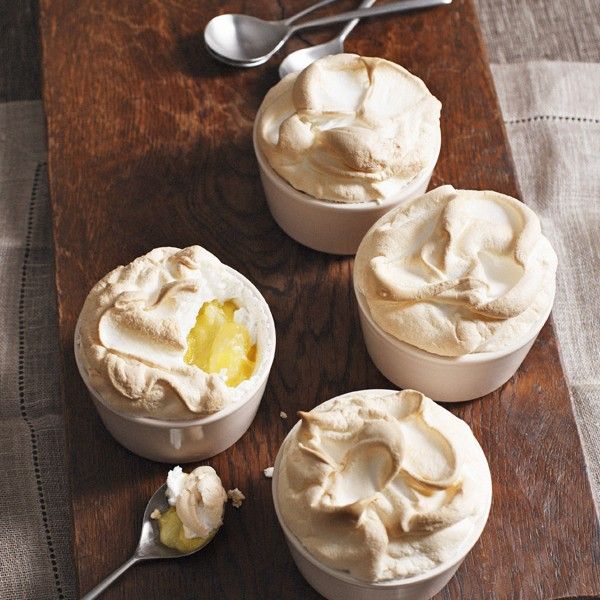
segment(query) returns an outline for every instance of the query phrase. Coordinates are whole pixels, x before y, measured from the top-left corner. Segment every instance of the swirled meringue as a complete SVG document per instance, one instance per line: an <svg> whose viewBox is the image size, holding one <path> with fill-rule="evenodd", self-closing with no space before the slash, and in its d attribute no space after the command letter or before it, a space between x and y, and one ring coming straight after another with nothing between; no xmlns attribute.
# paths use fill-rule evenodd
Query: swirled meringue
<svg viewBox="0 0 600 600"><path fill-rule="evenodd" d="M268 357L275 342L270 337L270 313L266 303L258 291L236 271L224 265L213 255L198 245L182 249L166 247L155 249L125 266L118 267L101 279L90 291L81 312L76 333L75 348L80 364L84 367L89 384L107 404L122 413L169 419L188 419L215 412L253 392L256 384L270 367ZM198 311L203 304L215 299L221 302L233 300L238 307L234 318L246 327L257 349L256 365L252 376L235 387L227 387L222 373L208 373L197 367L184 362L188 334L195 322Z"/></svg>
<svg viewBox="0 0 600 600"><path fill-rule="evenodd" d="M364 296L373 319L383 330L400 340L432 353L445 356L504 350L522 341L546 318L554 300L557 257L548 240L541 232L539 219L533 211L514 198L491 191L456 190L451 186L442 186L391 211L368 232L357 251L354 273L356 287Z"/></svg>
<svg viewBox="0 0 600 600"><path fill-rule="evenodd" d="M423 573L469 549L478 537L491 503L491 478L484 454L467 424L419 392L412 391L365 390L331 400L302 415L301 425L290 434L283 447L276 474L278 504L283 522L314 557L327 566L349 572L354 578L369 581L405 578Z"/></svg>
<svg viewBox="0 0 600 600"><path fill-rule="evenodd" d="M200 466L188 474L183 472L181 467L177 466L168 473L166 494L169 504L175 507L176 512L183 525L184 534L188 539L197 538L206 538L213 532L220 527L223 521L224 506L227 499L227 495L219 477L214 469L209 466Z"/></svg>
<svg viewBox="0 0 600 600"><path fill-rule="evenodd" d="M421 80L400 66L384 59L363 57L351 54L339 54L317 60L298 74L289 74L268 92L257 114L258 144L273 169L295 188L319 199L347 203L379 200L392 197L424 170L433 168L440 147L440 129L439 120L441 105Z"/></svg>

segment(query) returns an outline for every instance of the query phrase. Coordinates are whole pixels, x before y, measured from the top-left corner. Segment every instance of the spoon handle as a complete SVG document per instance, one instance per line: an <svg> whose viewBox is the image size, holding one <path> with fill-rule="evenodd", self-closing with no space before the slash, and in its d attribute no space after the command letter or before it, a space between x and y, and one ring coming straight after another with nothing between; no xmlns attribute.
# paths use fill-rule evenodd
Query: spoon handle
<svg viewBox="0 0 600 600"><path fill-rule="evenodd" d="M371 17L393 13L397 13L426 8L442 5L451 4L452 0L401 0L380 6L356 10L320 18L291 26L288 32L288 37L303 29L324 26L358 18L358 19Z"/></svg>
<svg viewBox="0 0 600 600"><path fill-rule="evenodd" d="M96 598L101 594L118 578L128 569L140 560L137 556L133 556L124 563L80 599L83 600L92 600Z"/></svg>
<svg viewBox="0 0 600 600"><path fill-rule="evenodd" d="M295 14L282 21L286 25L290 25L294 22L308 14L332 3L338 0L321 0L315 4L310 6Z"/></svg>
<svg viewBox="0 0 600 600"><path fill-rule="evenodd" d="M360 18L356 18L351 21L345 26L337 37L338 37L343 44L347 37L360 21ZM363 0L359 6L359 8L369 8L374 4L376 0Z"/></svg>

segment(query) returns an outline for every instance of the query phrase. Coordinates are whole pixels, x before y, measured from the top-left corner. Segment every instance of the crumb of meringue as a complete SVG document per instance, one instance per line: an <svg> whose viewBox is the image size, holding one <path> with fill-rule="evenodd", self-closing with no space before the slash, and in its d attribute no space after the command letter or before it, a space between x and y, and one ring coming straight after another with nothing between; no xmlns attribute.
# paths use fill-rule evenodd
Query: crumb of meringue
<svg viewBox="0 0 600 600"><path fill-rule="evenodd" d="M280 416L281 419L287 419L288 416L286 412L282 411L281 411L279 416Z"/></svg>
<svg viewBox="0 0 600 600"><path fill-rule="evenodd" d="M150 518L154 520L156 520L160 519L161 515L161 513L159 509L157 508L153 510L154 511L150 514Z"/></svg>
<svg viewBox="0 0 600 600"><path fill-rule="evenodd" d="M246 498L244 494L237 488L227 491L227 497L231 500L233 507L237 508L241 507L242 503Z"/></svg>
<svg viewBox="0 0 600 600"><path fill-rule="evenodd" d="M264 474L266 478L271 478L273 477L274 467L270 466L272 467L265 468L263 471Z"/></svg>

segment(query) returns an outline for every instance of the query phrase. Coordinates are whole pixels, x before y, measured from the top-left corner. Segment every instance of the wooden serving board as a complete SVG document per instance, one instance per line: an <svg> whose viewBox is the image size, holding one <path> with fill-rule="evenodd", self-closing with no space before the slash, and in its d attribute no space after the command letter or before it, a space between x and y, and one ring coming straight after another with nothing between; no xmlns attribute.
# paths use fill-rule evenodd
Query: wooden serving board
<svg viewBox="0 0 600 600"><path fill-rule="evenodd" d="M240 487L248 499L239 511L228 506L223 531L200 555L177 561L142 564L126 574L109 592L106 598L242 598L305 599L317 597L296 570L275 517L264 468L272 465L279 445L295 421L295 413L349 390L391 386L371 364L362 339L351 284L352 259L316 253L292 241L276 226L265 204L251 142L251 126L262 97L277 80L277 59L258 69L236 70L213 61L203 48L202 31L210 17L223 12L244 12L270 19L292 14L310 1L122 0L41 0L44 86L63 369L62 376L73 500L75 562L81 592L87 590L131 555L146 501L165 476L168 467L136 457L117 444L104 429L77 373L72 350L74 324L88 290L106 272L158 246L200 244L255 282L271 306L278 334L277 353L267 390L256 420L246 435L232 448L208 461L220 474L226 487ZM493 475L494 499L490 520L480 541L440 598L548 598L600 592L600 538L576 428L551 326L547 324L521 369L503 388L483 399L448 408L468 422L487 453ZM520 195L472 0L455 0L453 6L361 23L346 45L348 51L395 60L422 78L442 103L442 151L431 186L450 183L459 188L492 189L515 196ZM346 0L330 10L355 6ZM286 49L300 47L303 40L294 40ZM309 39L327 39L329 31Z"/></svg>

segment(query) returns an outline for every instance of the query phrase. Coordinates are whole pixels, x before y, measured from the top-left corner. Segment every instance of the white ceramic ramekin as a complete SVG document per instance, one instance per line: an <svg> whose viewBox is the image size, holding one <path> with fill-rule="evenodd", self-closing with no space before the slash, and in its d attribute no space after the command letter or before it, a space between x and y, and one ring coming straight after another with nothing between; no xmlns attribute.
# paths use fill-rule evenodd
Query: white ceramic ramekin
<svg viewBox="0 0 600 600"><path fill-rule="evenodd" d="M415 347L399 340L383 330L373 319L365 297L357 288L355 282L354 289L358 304L360 321L367 350L375 365L387 379L401 388L412 388L420 391L433 400L440 402L461 402L481 397L499 388L513 376L523 361L549 316L552 306L547 311L523 338L516 340L514 344L501 351L476 353L455 357L440 356Z"/></svg>
<svg viewBox="0 0 600 600"><path fill-rule="evenodd" d="M276 457L272 482L272 493L276 514L292 556L299 570L310 585L328 600L413 600L427 600L440 591L450 580L480 537L488 518L492 502L491 485L491 477L488 472L490 491L487 504L483 509L469 536L463 543L452 560L420 575L407 578L370 583L353 578L347 573L324 565L309 553L299 540L285 524L280 511L278 497L278 475L284 448L300 426L299 421L290 431L284 440ZM351 392L326 401L324 406L335 400L356 394ZM392 392L394 390L368 390L375 395Z"/></svg>
<svg viewBox="0 0 600 600"><path fill-rule="evenodd" d="M257 115L253 132L253 142L265 195L271 214L280 227L291 237L302 244L318 251L341 255L353 255L367 231L377 220L392 209L409 200L425 193L439 155L441 140L439 137L435 161L404 188L399 195L385 199L381 202L342 203L320 200L295 189L272 169L257 143L257 124L260 116Z"/></svg>
<svg viewBox="0 0 600 600"><path fill-rule="evenodd" d="M97 410L106 428L119 443L135 454L158 462L173 463L195 462L209 458L225 450L235 443L248 429L256 414L265 389L274 357L276 340L275 328L271 313L268 311L268 329L267 342L263 350L266 354L260 376L244 398L231 403L218 412L201 418L186 420L165 420L149 417L124 414L111 407L91 384L81 355L79 329L79 321L76 326L74 342L75 358L79 371ZM259 292L247 279L243 278L248 286L266 303ZM236 272L239 277L243 276Z"/></svg>

